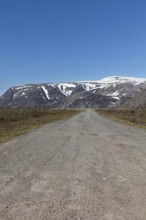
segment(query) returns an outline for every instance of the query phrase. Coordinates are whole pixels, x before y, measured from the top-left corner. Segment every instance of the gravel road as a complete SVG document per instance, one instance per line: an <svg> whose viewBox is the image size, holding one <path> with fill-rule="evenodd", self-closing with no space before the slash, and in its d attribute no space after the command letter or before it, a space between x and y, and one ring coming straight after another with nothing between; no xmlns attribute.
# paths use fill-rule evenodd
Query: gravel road
<svg viewBox="0 0 146 220"><path fill-rule="evenodd" d="M0 145L0 220L146 220L146 132L140 129L135 128L117 123L103 118L90 109L68 120L60 121L46 125L31 132Z"/></svg>

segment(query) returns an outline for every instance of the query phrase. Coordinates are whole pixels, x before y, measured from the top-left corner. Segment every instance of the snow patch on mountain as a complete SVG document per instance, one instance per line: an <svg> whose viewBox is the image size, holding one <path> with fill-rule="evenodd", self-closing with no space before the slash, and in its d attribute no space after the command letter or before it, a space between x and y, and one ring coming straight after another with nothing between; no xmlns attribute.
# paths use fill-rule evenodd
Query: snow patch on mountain
<svg viewBox="0 0 146 220"><path fill-rule="evenodd" d="M86 91L89 91L95 89L97 87L97 83L84 82L86 83L81 83L81 84Z"/></svg>
<svg viewBox="0 0 146 220"><path fill-rule="evenodd" d="M20 95L21 96L27 95L26 94L23 90L19 90L21 91L17 91L15 94L14 92L13 99Z"/></svg>
<svg viewBox="0 0 146 220"><path fill-rule="evenodd" d="M72 94L73 90L76 86L75 84L69 83L58 83L60 84L56 84L56 85L62 93L63 94L66 96L68 96Z"/></svg>
<svg viewBox="0 0 146 220"><path fill-rule="evenodd" d="M106 95L109 96L110 96L119 100L120 99L119 94L120 96L119 91L116 91L114 92Z"/></svg>
<svg viewBox="0 0 146 220"><path fill-rule="evenodd" d="M32 87L31 85L19 85L21 86L16 86L11 88L14 89L18 90L22 89L25 90L23 89L28 89Z"/></svg>
<svg viewBox="0 0 146 220"><path fill-rule="evenodd" d="M41 87L45 94L48 100L49 99L50 101L50 97L48 91L45 87L46 86L43 86Z"/></svg>

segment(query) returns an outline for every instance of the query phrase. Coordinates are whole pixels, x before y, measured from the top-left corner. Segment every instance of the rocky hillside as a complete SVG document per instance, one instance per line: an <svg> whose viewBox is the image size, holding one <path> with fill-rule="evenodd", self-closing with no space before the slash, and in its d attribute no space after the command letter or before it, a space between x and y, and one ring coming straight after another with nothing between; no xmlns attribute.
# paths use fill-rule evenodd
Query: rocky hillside
<svg viewBox="0 0 146 220"><path fill-rule="evenodd" d="M141 109L146 108L146 90L143 91L139 93L134 97L124 103L121 107L124 108L131 108L129 109L135 108L133 109L139 108Z"/></svg>

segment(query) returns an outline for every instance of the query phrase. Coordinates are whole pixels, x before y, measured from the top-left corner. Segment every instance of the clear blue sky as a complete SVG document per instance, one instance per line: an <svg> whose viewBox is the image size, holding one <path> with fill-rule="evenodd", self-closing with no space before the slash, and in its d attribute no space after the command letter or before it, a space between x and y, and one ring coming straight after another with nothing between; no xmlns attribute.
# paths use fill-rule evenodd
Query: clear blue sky
<svg viewBox="0 0 146 220"><path fill-rule="evenodd" d="M87 80L96 80L107 76L116 75L146 77L146 0L0 0L0 94L13 85L17 85L26 83L47 82Z"/></svg>

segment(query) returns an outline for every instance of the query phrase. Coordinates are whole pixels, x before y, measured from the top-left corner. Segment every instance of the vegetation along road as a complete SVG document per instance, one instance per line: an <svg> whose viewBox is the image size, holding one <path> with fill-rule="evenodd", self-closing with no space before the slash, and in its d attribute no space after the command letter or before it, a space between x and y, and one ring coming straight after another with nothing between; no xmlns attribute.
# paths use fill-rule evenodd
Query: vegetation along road
<svg viewBox="0 0 146 220"><path fill-rule="evenodd" d="M0 220L86 220L142 220L146 219L146 132L141 129L117 123L101 117L95 111L88 110L68 119L51 123L43 126L22 136L17 137L5 143L0 144Z"/></svg>

